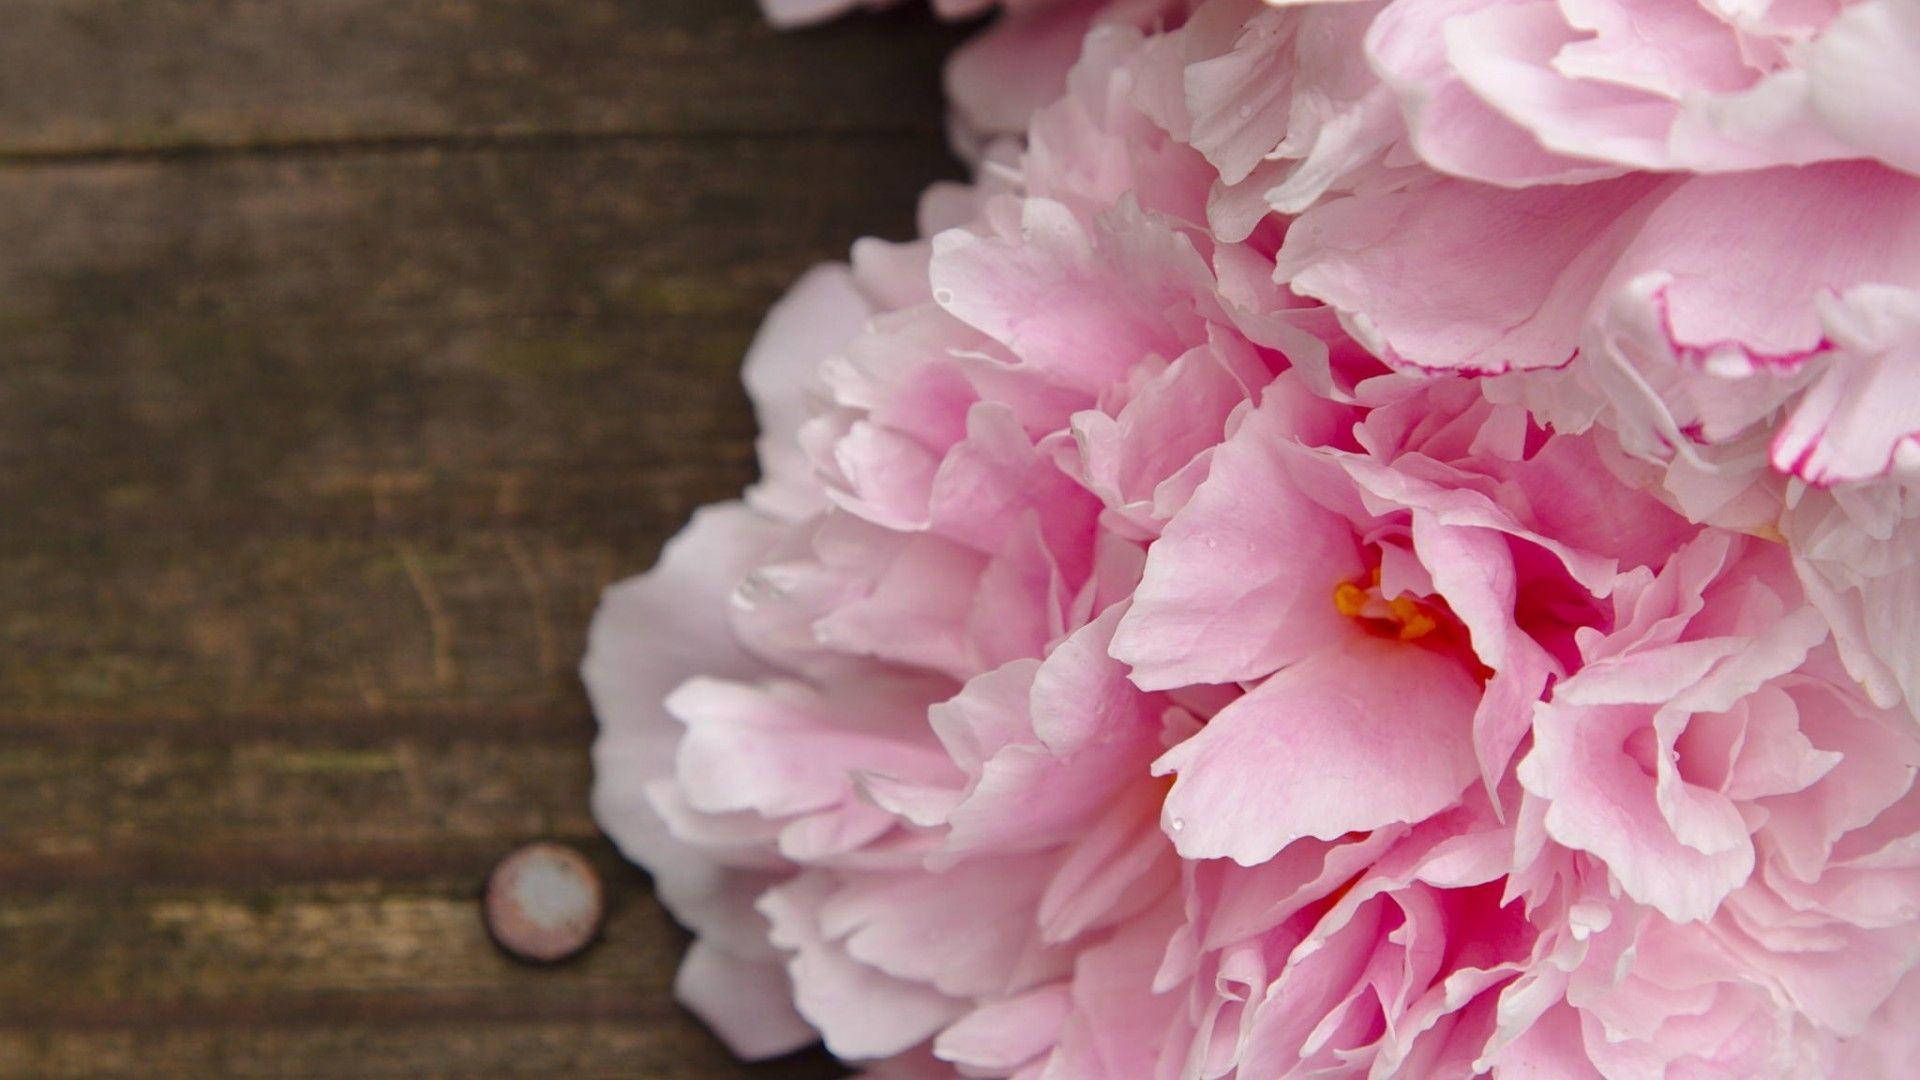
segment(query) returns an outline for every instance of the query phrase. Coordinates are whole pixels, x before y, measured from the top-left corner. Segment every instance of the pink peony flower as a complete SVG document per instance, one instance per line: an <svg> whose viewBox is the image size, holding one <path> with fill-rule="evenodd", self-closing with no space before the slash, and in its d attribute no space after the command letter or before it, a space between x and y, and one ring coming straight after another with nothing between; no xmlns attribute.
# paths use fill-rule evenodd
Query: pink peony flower
<svg viewBox="0 0 1920 1080"><path fill-rule="evenodd" d="M1896 88L1913 77L1914 4L1873 0L1842 9L1724 10L1677 1L1561 7L1396 0L1368 25L1364 52L1400 100L1405 148L1427 167L1395 172L1392 183L1317 204L1289 229L1277 272L1295 291L1328 303L1367 348L1399 368L1514 375L1488 392L1527 403L1537 417L1568 433L1596 423L1666 475L1645 482L1694 520L1785 536L1813 598L1829 615L1848 668L1883 706L1920 692L1913 608L1920 586L1920 399L1909 389L1920 347L1920 180L1911 144L1920 136L1920 109Z"/></svg>
<svg viewBox="0 0 1920 1080"><path fill-rule="evenodd" d="M1913 175L1887 97L1836 91L1861 70L1911 74L1869 29L1906 17L1875 0L1832 14L1438 3L1208 3L1056 7L1085 38L1055 102L1006 110L1025 138L990 144L976 184L936 186L921 203L922 240L855 245L850 265L816 269L771 313L746 362L763 475L742 501L700 511L651 572L608 591L583 670L599 716L595 815L695 934L678 994L744 1056L769 1056L815 1040L879 1076L1072 1080L1241 1077L1900 1077L1911 1063L1920 998L1920 737L1907 691L1920 689L1920 503L1907 497L1911 431L1898 390L1916 336Z"/></svg>

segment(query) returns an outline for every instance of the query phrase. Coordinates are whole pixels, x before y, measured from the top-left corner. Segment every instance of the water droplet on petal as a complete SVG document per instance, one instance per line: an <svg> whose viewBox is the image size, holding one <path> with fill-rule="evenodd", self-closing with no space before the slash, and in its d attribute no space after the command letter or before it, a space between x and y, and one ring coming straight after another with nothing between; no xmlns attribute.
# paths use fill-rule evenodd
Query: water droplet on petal
<svg viewBox="0 0 1920 1080"><path fill-rule="evenodd" d="M1184 819L1176 817L1170 820L1169 825L1172 831L1179 832L1183 830L1185 826Z"/></svg>

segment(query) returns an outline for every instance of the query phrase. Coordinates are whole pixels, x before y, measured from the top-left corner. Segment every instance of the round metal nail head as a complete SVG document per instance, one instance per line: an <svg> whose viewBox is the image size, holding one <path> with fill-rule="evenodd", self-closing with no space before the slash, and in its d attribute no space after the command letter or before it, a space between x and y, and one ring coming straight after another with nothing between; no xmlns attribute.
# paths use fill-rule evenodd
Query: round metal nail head
<svg viewBox="0 0 1920 1080"><path fill-rule="evenodd" d="M604 891L597 873L589 861L574 849L547 841L522 846L501 860L488 879L483 902L485 923L494 940L509 953L532 962L550 963L572 956L585 947L599 930L604 911Z"/></svg>

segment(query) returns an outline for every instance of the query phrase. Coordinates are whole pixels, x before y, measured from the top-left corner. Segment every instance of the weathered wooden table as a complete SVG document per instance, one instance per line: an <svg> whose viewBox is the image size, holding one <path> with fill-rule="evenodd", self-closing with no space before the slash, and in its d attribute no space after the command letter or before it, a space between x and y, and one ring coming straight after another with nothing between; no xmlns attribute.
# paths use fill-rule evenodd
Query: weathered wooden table
<svg viewBox="0 0 1920 1080"><path fill-rule="evenodd" d="M955 170L939 135L937 61L958 37L917 10L780 37L740 0L13 0L0 39L0 1042L2 1076L828 1076L824 1058L740 1067L668 998L682 937L595 830L586 808L591 720L573 671L600 587L645 565L695 504L734 493L751 475L750 420L733 372L761 312L795 275L863 233L905 234L918 187ZM488 866L522 840L558 837L592 853L617 897L603 940L579 961L550 971L513 964L486 941L474 899Z"/></svg>

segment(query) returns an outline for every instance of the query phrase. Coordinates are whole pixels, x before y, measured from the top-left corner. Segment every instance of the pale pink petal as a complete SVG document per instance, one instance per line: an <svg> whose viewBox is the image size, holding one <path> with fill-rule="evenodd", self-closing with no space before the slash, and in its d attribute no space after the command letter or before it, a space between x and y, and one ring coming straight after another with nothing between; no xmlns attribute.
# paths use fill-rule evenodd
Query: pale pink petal
<svg viewBox="0 0 1920 1080"><path fill-rule="evenodd" d="M807 395L820 364L851 341L874 310L858 289L846 265L825 264L807 273L769 312L746 356L743 375L761 432L755 444L763 476L746 497L757 510L789 520L805 517L824 505L807 460L798 443L798 430L811 413Z"/></svg>
<svg viewBox="0 0 1920 1080"><path fill-rule="evenodd" d="M788 964L797 1012L821 1033L828 1049L840 1057L854 1060L891 1056L913 1047L965 1013L965 1005L920 984L895 979L851 957L842 944L825 936L819 922L821 911L831 894L832 884L825 874L810 874L766 893L758 904L772 925L771 942L793 955Z"/></svg>
<svg viewBox="0 0 1920 1080"><path fill-rule="evenodd" d="M1057 468L1048 455L1035 447L1011 410L990 401L974 404L967 413L967 437L948 452L930 482L927 515L931 529L992 556L1003 551L1023 526L1022 516L1031 513L1040 525L1048 550L1078 578L1090 559L1093 520L1099 503Z"/></svg>
<svg viewBox="0 0 1920 1080"><path fill-rule="evenodd" d="M944 1030L934 1043L934 1055L963 1069L1007 1075L1052 1049L1072 1004L1069 983L1054 983L980 1008Z"/></svg>
<svg viewBox="0 0 1920 1080"><path fill-rule="evenodd" d="M593 751L596 769L592 800L595 819L628 856L651 868L657 893L678 918L745 960L768 959L764 924L751 907L753 896L772 881L769 874L722 865L740 861L734 853L700 849L678 839L656 809L654 795L670 773L681 729L662 705L669 690L700 671L735 678L756 677L766 667L735 644L728 628L726 597L742 574L773 542L773 522L737 503L702 509L683 533L668 543L655 570L607 590L589 633L589 649L581 671L601 727ZM656 635L670 620L681 629L669 642Z"/></svg>
<svg viewBox="0 0 1920 1080"><path fill-rule="evenodd" d="M1072 951L1043 941L1031 916L1053 860L1046 853L972 860L941 875L916 872L851 875L825 898L818 912L821 932L853 958L891 976L962 999L976 999L1020 992L1065 975L1072 961Z"/></svg>
<svg viewBox="0 0 1920 1080"><path fill-rule="evenodd" d="M1031 698L1033 735L1051 752L1063 758L1086 749L1131 743L1158 734L1160 705L1130 685L1124 665L1110 656L1112 641L1125 609L1115 605L1055 647L1035 673Z"/></svg>
<svg viewBox="0 0 1920 1080"><path fill-rule="evenodd" d="M1046 941L1066 941L1092 929L1130 919L1157 901L1176 880L1179 864L1158 825L1160 802L1152 788L1142 793L1137 790L1117 799L1107 812L1071 844L1040 900L1036 917Z"/></svg>
<svg viewBox="0 0 1920 1080"><path fill-rule="evenodd" d="M1222 183L1233 184L1243 180L1275 145L1273 134L1285 131L1292 104L1293 52L1291 47L1298 19L1296 13L1271 10L1255 14L1241 25L1232 49L1219 56L1187 64L1184 69L1184 101L1193 121L1186 138L1216 166Z"/></svg>
<svg viewBox="0 0 1920 1080"><path fill-rule="evenodd" d="M1105 942L1083 952L1076 962L1071 985L1074 1009L1067 1018L1060 1039L1040 1076L1045 1080L1141 1080L1145 1066L1160 1054L1168 1021L1180 1003L1173 996L1150 993L1152 976L1167 938L1180 916L1178 902L1167 903L1130 922Z"/></svg>
<svg viewBox="0 0 1920 1080"><path fill-rule="evenodd" d="M1432 590L1448 600L1450 608L1468 628L1476 655L1493 671L1473 716L1475 755L1489 793L1494 791L1512 756L1532 724L1532 708L1551 678L1560 674L1559 666L1548 652L1515 624L1516 576L1506 539L1487 529L1441 527L1426 513L1414 515L1414 539L1421 558L1432 570Z"/></svg>
<svg viewBox="0 0 1920 1080"><path fill-rule="evenodd" d="M1825 373L1798 399L1788 420L1778 430L1771 450L1775 467L1818 485L1872 479L1893 470L1896 460L1919 453L1920 427L1920 291L1888 285L1860 285L1837 297L1825 293L1817 299L1826 337L1836 350Z"/></svg>
<svg viewBox="0 0 1920 1080"><path fill-rule="evenodd" d="M1806 63L1812 107L1838 137L1909 173L1920 173L1920 117L1909 105L1920 98L1920 6L1908 0L1868 0L1843 9L1809 48Z"/></svg>
<svg viewBox="0 0 1920 1080"><path fill-rule="evenodd" d="M1505 6L1496 0L1403 0L1389 5L1370 27L1365 45L1369 61L1399 97L1414 149L1426 163L1440 171L1490 183L1517 186L1546 182L1565 183L1612 176L1618 171L1547 151L1531 133L1493 109L1466 85L1448 55L1450 46L1466 32L1452 28L1453 22Z"/></svg>
<svg viewBox="0 0 1920 1080"><path fill-rule="evenodd" d="M792 998L793 988L782 965L776 962L738 960L706 940L698 940L690 947L675 976L675 997L709 1024L734 1053L751 1060L778 1056L818 1040L818 1033L795 1011Z"/></svg>
<svg viewBox="0 0 1920 1080"><path fill-rule="evenodd" d="M1011 13L955 53L948 63L944 81L956 129L955 138L963 150L977 150L988 137L1022 133L1034 112L1061 96L1068 71L1079 54L1081 42L1102 4L1095 0L1068 0L1047 6L1025 5L1037 9Z"/></svg>
<svg viewBox="0 0 1920 1080"><path fill-rule="evenodd" d="M1315 653L1281 670L1213 718L1201 732L1155 761L1155 774L1177 773L1162 821L1183 856L1190 858L1230 857L1244 866L1262 862L1301 836L1327 840L1397 822L1417 822L1451 805L1476 773L1470 725L1478 687L1454 662L1412 645L1364 639L1333 650Z"/></svg>
<svg viewBox="0 0 1920 1080"><path fill-rule="evenodd" d="M1062 468L1077 474L1084 486L1100 495L1108 508L1125 515L1149 534L1165 522L1154 520L1153 498L1158 487L1219 441L1228 415L1253 395L1239 375L1253 362L1250 348L1236 341L1224 340L1210 347L1188 351L1136 392L1114 415L1095 409L1076 413L1071 422L1072 443L1056 442L1054 456ZM1246 356L1245 363L1235 363L1237 356Z"/></svg>
<svg viewBox="0 0 1920 1080"><path fill-rule="evenodd" d="M1303 10L1294 61L1298 70L1284 139L1269 153L1281 182L1264 190L1266 202L1281 213L1298 214L1330 190L1358 187L1368 179L1367 170L1382 172L1381 157L1405 135L1391 91L1355 56L1368 29L1384 4L1349 3L1314 5Z"/></svg>
<svg viewBox="0 0 1920 1080"><path fill-rule="evenodd" d="M1609 289L1655 270L1669 275L1671 283L1657 295L1668 334L1687 354L1706 362L1733 348L1750 355L1753 365L1791 364L1824 346L1817 299L1871 281L1911 281L1920 275L1920 180L1868 163L1846 162L1800 168L1691 178L1668 194L1638 228L1635 243L1617 254ZM1742 273L1727 273L1728 258L1741 259Z"/></svg>
<svg viewBox="0 0 1920 1080"><path fill-rule="evenodd" d="M791 684L759 687L695 678L667 698L667 709L688 727L678 749L676 774L689 804L706 813L752 810L773 818L826 808L849 796L855 770L870 770L893 776L936 777L949 773L949 766L930 743L901 738L898 734L837 725L833 720L834 703Z"/></svg>
<svg viewBox="0 0 1920 1080"><path fill-rule="evenodd" d="M1147 356L1176 357L1199 335L1198 295L1206 290L1212 276L1188 239L1165 225L1123 207L1093 226L1082 222L1063 204L1032 198L1022 206L1019 241L952 231L936 236L932 276L935 297L952 315L995 338L1035 372L1059 384L1094 395Z"/></svg>
<svg viewBox="0 0 1920 1080"><path fill-rule="evenodd" d="M1491 1064L1497 1076L1528 1080L1606 1080L1592 1062L1585 1049L1579 1012L1564 1005L1556 1005L1519 1036L1500 1050L1491 1062L1476 1063L1481 1067Z"/></svg>
<svg viewBox="0 0 1920 1080"><path fill-rule="evenodd" d="M776 523L738 503L717 505L698 511L689 527L666 545L654 570L608 589L589 632L589 648L581 669L601 726L595 754L609 756L597 779L608 790L596 794L596 806L604 799L602 825L619 838L618 803L632 804L638 792L622 794L611 785L637 779L644 781L668 772L666 756L680 731L661 705L667 693L689 676L752 677L766 671L765 666L736 645L728 623L726 600L739 581L775 542ZM679 630L670 641L659 641L655 635L671 619Z"/></svg>
<svg viewBox="0 0 1920 1080"><path fill-rule="evenodd" d="M1552 710L1534 725L1534 747L1517 771L1526 789L1552 801L1545 820L1548 833L1561 844L1593 853L1604 861L1627 894L1678 921L1704 919L1752 872L1754 856L1743 825L1730 846L1708 853L1682 843L1660 812L1651 778L1624 747L1628 734L1647 725L1648 717L1632 707L1620 706L1605 709L1569 707Z"/></svg>
<svg viewBox="0 0 1920 1080"><path fill-rule="evenodd" d="M1569 26L1592 33L1563 47L1553 57L1552 68L1566 77L1635 88L1675 100L1690 90L1735 91L1751 83L1754 73L1727 24L1704 6L1662 3L1657 0L1572 0L1563 6Z"/></svg>
<svg viewBox="0 0 1920 1080"><path fill-rule="evenodd" d="M1134 682L1146 689L1256 678L1356 631L1331 603L1334 588L1362 571L1358 545L1346 521L1302 494L1290 474L1290 434L1274 408L1253 411L1213 456L1210 474L1151 549L1142 583L1114 638L1113 656L1133 666Z"/></svg>
<svg viewBox="0 0 1920 1080"><path fill-rule="evenodd" d="M1876 1013L1865 1030L1844 1042L1841 1052L1843 1075L1866 1077L1895 1077L1920 1059L1920 970L1908 972L1897 989Z"/></svg>
<svg viewBox="0 0 1920 1080"><path fill-rule="evenodd" d="M1562 59L1581 35L1567 23L1559 5L1548 0L1495 5L1453 18L1444 27L1447 56L1455 74L1479 99L1531 134L1550 153L1637 168L1659 168L1668 164L1667 134L1678 108L1669 97L1611 80L1569 77ZM1696 8L1696 19L1718 27L1709 14ZM1663 5L1646 4L1649 16L1658 17ZM1663 7L1686 9L1693 5L1675 4Z"/></svg>
<svg viewBox="0 0 1920 1080"><path fill-rule="evenodd" d="M1324 301L1339 310L1354 336L1387 360L1431 368L1483 373L1563 365L1573 357L1588 306L1662 185L1658 178L1636 176L1577 187L1539 187L1513 193L1459 181L1439 181L1413 191L1335 199L1308 211L1290 226L1275 274L1301 293Z"/></svg>

